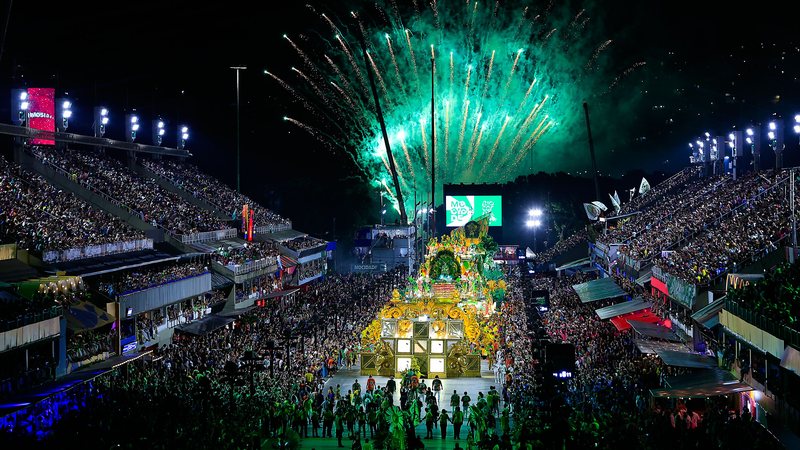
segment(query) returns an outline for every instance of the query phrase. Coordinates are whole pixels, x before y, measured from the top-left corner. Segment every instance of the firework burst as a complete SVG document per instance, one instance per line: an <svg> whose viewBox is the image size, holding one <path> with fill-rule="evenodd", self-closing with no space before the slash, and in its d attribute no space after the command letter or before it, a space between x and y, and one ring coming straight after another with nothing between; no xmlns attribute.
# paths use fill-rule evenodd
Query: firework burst
<svg viewBox="0 0 800 450"><path fill-rule="evenodd" d="M334 140L338 148L346 149L359 167L386 196L393 196L385 181L389 178L387 157L368 82L367 70L373 71L405 199L430 198L431 71L434 67L436 118L436 181L442 183L504 182L531 171L560 169L571 151L564 149L582 135L582 101L608 92L645 63L637 63L621 72L612 70L607 53L612 41L590 26L591 9L561 10L545 4L541 9L516 2L437 0L422 1L380 0L365 9L342 14L318 12L313 6L308 8L320 25L318 46L312 38L302 49L292 37L283 35L283 40L294 49L304 70L292 67L281 76L268 74L311 114L308 124L293 119L289 121L321 141ZM365 35L369 67L360 58L359 33ZM536 159L537 165L522 163Z"/></svg>

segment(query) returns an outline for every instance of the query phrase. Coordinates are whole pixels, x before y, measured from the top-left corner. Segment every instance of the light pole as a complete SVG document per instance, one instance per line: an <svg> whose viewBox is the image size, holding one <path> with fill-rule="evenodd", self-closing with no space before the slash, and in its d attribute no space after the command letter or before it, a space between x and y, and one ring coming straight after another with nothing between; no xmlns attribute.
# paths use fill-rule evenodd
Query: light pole
<svg viewBox="0 0 800 450"><path fill-rule="evenodd" d="M240 186L240 71L248 68L245 66L234 66L230 68L236 70L236 149L237 153L236 160L237 182L237 193L241 193Z"/></svg>
<svg viewBox="0 0 800 450"><path fill-rule="evenodd" d="M542 225L541 218L543 214L542 210L538 208L533 208L528 211L528 220L526 220L526 227L533 230L533 248L534 254L537 250L537 245L536 232L537 228Z"/></svg>

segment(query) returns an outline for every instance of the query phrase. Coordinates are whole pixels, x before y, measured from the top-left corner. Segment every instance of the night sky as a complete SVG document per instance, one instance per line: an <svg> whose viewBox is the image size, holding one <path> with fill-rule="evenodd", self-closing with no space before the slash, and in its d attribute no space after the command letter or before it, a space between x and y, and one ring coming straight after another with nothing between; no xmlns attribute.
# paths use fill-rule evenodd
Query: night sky
<svg viewBox="0 0 800 450"><path fill-rule="evenodd" d="M59 95L67 91L75 110L70 131L91 134L91 107L102 104L112 111L107 137L122 138L124 111L136 110L147 122L157 113L168 121L172 135L165 143L174 146L174 128L180 121L191 128L190 148L196 164L235 187L235 73L229 66L248 65L241 78L242 118L242 191L294 220L296 228L330 238L333 217L337 217L337 234L353 224L376 222L375 196L346 156L334 153L281 119L292 106L285 92L263 74L265 68L284 70L298 59L280 35L316 31L302 2L228 2L167 1L117 2L41 2L13 1L0 69L3 86L0 114L8 119L9 87L55 87ZM800 89L800 40L792 41L795 18L785 7L737 8L728 2L712 5L696 2L614 0L586 6L589 12L601 10L602 24L617 54L647 61L647 69L633 74L640 89L637 109L616 117L620 125L595 128L601 172L617 176L632 169L675 171L688 162L688 142L708 130L727 134L731 127L766 121L774 113L791 121L800 108L796 96ZM797 159L797 138L787 133L787 164ZM345 13L339 2L316 1L317 6ZM588 170L588 161L575 160L571 171Z"/></svg>

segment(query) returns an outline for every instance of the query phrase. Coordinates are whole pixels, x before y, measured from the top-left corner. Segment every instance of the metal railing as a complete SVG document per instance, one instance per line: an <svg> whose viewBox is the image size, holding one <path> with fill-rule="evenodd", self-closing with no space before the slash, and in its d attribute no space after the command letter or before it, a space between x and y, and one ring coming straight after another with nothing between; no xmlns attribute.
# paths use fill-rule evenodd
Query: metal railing
<svg viewBox="0 0 800 450"><path fill-rule="evenodd" d="M60 316L62 312L62 308L58 306L54 306L50 307L47 307L37 312L21 314L12 318L0 318L0 332L4 332L17 329L29 325L51 319L51 318Z"/></svg>
<svg viewBox="0 0 800 450"><path fill-rule="evenodd" d="M231 238L237 237L237 229L230 228L226 229L211 231L180 235L173 235L175 239L184 244L196 243Z"/></svg>

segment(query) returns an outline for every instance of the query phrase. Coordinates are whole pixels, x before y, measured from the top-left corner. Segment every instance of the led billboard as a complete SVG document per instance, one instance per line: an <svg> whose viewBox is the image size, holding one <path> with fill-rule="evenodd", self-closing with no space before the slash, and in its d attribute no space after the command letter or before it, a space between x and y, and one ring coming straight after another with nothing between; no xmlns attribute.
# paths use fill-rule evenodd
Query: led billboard
<svg viewBox="0 0 800 450"><path fill-rule="evenodd" d="M489 226L502 226L502 196L467 196L446 196L445 201L446 205L446 226L451 227L459 227L464 225L471 220L475 220L484 216L488 216L489 222Z"/></svg>
<svg viewBox="0 0 800 450"><path fill-rule="evenodd" d="M50 132L55 132L55 115L54 88L27 88L29 105L28 110L28 122L29 128ZM36 138L31 140L31 145L54 145L55 141L51 139L44 139Z"/></svg>

